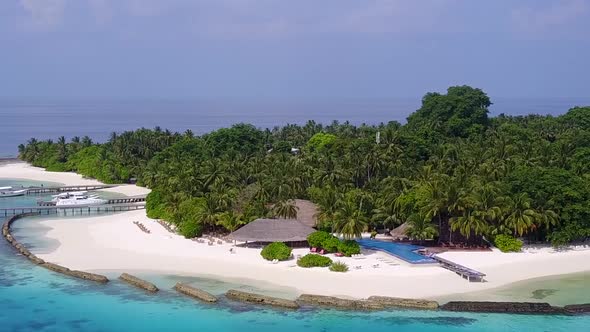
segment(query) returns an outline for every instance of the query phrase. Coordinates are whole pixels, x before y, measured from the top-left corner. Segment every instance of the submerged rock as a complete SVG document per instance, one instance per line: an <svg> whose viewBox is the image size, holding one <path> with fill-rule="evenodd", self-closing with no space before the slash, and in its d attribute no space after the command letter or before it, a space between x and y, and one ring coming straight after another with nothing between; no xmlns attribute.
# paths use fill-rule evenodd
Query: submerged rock
<svg viewBox="0 0 590 332"><path fill-rule="evenodd" d="M380 296L372 296L367 299L367 301L377 303L387 308L401 308L424 309L433 310L438 309L439 305L438 302L434 301L418 299L410 299L390 297Z"/></svg>
<svg viewBox="0 0 590 332"><path fill-rule="evenodd" d="M77 278L93 281L101 283L105 283L110 280L105 276L88 272L74 270L70 270L69 268L53 263L46 262L39 265L55 272L70 276Z"/></svg>
<svg viewBox="0 0 590 332"><path fill-rule="evenodd" d="M576 304L568 305L564 306L564 310L568 313L577 314L590 314L590 303L586 303L584 304Z"/></svg>
<svg viewBox="0 0 590 332"><path fill-rule="evenodd" d="M547 303L517 302L483 302L461 301L451 301L441 306L440 309L448 311L473 312L504 313L540 314L560 314L564 312L561 308L554 307Z"/></svg>
<svg viewBox="0 0 590 332"><path fill-rule="evenodd" d="M118 278L136 287L146 290L150 292L156 292L160 290L153 284L147 281L141 279L132 275L125 273L124 273Z"/></svg>
<svg viewBox="0 0 590 332"><path fill-rule="evenodd" d="M35 264L39 265L45 263L45 261L32 254L31 253L28 257L29 260Z"/></svg>
<svg viewBox="0 0 590 332"><path fill-rule="evenodd" d="M382 310L386 308L386 305L375 301L368 301L360 300L344 299L336 297L330 296L317 295L309 294L302 294L297 300L297 302L302 304L316 306L320 306L334 308L356 310Z"/></svg>
<svg viewBox="0 0 590 332"><path fill-rule="evenodd" d="M181 293L192 297L202 301L213 303L213 302L217 302L217 298L213 295L207 292L197 288L178 282L174 287L174 289Z"/></svg>
<svg viewBox="0 0 590 332"><path fill-rule="evenodd" d="M299 305L296 301L278 298L259 294L251 293L235 290L230 290L225 294L228 299L239 301L251 303L255 304L266 305L285 308L292 309L298 309Z"/></svg>

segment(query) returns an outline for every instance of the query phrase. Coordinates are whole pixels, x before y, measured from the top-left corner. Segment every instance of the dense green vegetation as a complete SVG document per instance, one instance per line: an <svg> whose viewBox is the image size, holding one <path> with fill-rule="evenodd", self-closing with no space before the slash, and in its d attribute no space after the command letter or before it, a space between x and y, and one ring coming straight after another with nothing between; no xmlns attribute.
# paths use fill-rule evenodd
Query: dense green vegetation
<svg viewBox="0 0 590 332"><path fill-rule="evenodd" d="M353 255L360 254L361 251L360 246L356 241L352 240L347 240L340 242L338 245L338 252L339 252L348 257L352 256Z"/></svg>
<svg viewBox="0 0 590 332"><path fill-rule="evenodd" d="M316 254L308 254L298 259L297 264L298 266L306 268L315 267L327 267L331 265L332 265L332 261L329 257L323 256Z"/></svg>
<svg viewBox="0 0 590 332"><path fill-rule="evenodd" d="M503 252L520 252L523 244L522 241L519 240L509 235L504 234L500 234L495 237L494 242L495 246Z"/></svg>
<svg viewBox="0 0 590 332"><path fill-rule="evenodd" d="M347 272L349 269L347 265L345 263L337 261L338 262L334 262L330 265L329 270L335 272Z"/></svg>
<svg viewBox="0 0 590 332"><path fill-rule="evenodd" d="M587 239L590 234L590 107L577 107L560 116L488 116L489 98L483 91L466 86L450 87L446 94L428 93L422 98L422 107L409 116L407 124L392 122L373 126L334 122L326 126L310 121L303 126L291 125L261 130L245 123L197 137L189 131L182 134L156 129L143 129L113 135L105 144L95 144L88 137L67 142L62 136L57 142L31 140L19 148L21 158L35 165L58 171L75 171L108 183L125 182L132 178L153 190L148 203L148 215L176 223L189 236L205 231L233 230L258 217L291 217L298 212L292 200L296 198L309 199L319 205L319 228L351 239L365 230L394 227L409 222L408 234L417 241L433 239L443 242L480 241L482 236L491 239L502 234L538 241L550 241L557 245ZM300 153L291 153L291 147L300 148Z"/></svg>
<svg viewBox="0 0 590 332"><path fill-rule="evenodd" d="M352 240L346 240L342 241L336 237L329 233L325 231L317 231L312 233L307 237L307 241L310 247L316 248L318 250L322 249L329 253L334 253L338 252L343 254L349 257L352 255L360 253L360 245L356 241Z"/></svg>
<svg viewBox="0 0 590 332"><path fill-rule="evenodd" d="M280 261L288 260L291 256L292 249L282 242L275 242L267 245L263 248L261 252L261 256L266 260L272 261L272 260L276 259Z"/></svg>
<svg viewBox="0 0 590 332"><path fill-rule="evenodd" d="M317 231L312 233L307 237L307 241L310 247L319 248L325 248L324 245L327 241L335 237L326 231Z"/></svg>

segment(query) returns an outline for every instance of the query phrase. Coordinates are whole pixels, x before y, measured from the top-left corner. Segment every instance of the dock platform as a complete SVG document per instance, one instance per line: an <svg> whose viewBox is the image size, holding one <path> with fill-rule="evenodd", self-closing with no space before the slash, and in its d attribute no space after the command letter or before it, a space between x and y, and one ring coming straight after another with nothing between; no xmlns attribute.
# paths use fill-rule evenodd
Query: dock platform
<svg viewBox="0 0 590 332"><path fill-rule="evenodd" d="M462 277L462 278L466 279L471 282L473 281L484 282L485 274L475 270L466 267L448 260L442 258L435 255L430 256L440 263L442 267L456 273Z"/></svg>
<svg viewBox="0 0 590 332"><path fill-rule="evenodd" d="M111 188L119 186L120 185L106 185L100 184L102 185L74 185L70 186L50 187L46 187L42 186L42 187L37 186L24 188L27 195L35 194L54 193L70 192L81 191L90 191Z"/></svg>

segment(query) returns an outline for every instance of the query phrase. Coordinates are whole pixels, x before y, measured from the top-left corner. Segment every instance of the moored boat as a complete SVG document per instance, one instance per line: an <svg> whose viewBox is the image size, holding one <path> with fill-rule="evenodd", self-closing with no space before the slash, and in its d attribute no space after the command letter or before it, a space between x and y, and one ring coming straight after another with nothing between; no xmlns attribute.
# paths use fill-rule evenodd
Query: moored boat
<svg viewBox="0 0 590 332"><path fill-rule="evenodd" d="M22 189L16 190L11 187L0 187L0 197L10 197L21 196L25 195L27 191L26 189Z"/></svg>
<svg viewBox="0 0 590 332"><path fill-rule="evenodd" d="M101 205L107 203L107 200L102 199L95 195L89 196L84 192L73 192L66 195L62 194L56 195L54 199L58 208L61 207L86 206Z"/></svg>

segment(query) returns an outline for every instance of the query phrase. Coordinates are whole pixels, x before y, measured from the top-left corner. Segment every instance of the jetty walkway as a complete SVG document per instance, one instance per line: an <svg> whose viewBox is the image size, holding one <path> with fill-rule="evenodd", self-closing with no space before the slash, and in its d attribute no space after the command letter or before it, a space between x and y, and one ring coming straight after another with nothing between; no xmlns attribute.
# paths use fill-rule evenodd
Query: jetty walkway
<svg viewBox="0 0 590 332"><path fill-rule="evenodd" d="M129 211L143 209L145 209L145 202L138 202L140 203L116 204L70 206L66 207L48 206L22 207L4 208L0 209L0 215L5 217L19 214L30 213L41 215L57 214L61 213L65 215L80 213L78 214L89 213L103 213Z"/></svg>
<svg viewBox="0 0 590 332"><path fill-rule="evenodd" d="M28 195L33 194L56 193L69 192L84 191L88 191L104 189L113 188L120 185L106 185L102 184L100 185L83 185L61 186L54 187L48 186L50 187L40 186L35 186L23 188L27 192L24 192Z"/></svg>
<svg viewBox="0 0 590 332"><path fill-rule="evenodd" d="M471 282L472 281L476 281L483 282L486 275L485 274L464 266L442 258L436 255L430 256L440 263L442 267L456 273L462 277L462 278L466 279Z"/></svg>

